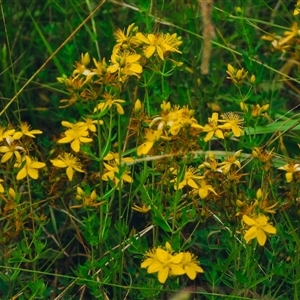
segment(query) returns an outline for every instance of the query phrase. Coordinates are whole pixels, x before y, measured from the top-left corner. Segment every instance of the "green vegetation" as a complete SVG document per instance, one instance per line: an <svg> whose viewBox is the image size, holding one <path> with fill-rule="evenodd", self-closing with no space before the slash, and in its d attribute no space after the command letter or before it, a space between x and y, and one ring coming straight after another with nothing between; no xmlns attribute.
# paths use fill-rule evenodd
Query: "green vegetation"
<svg viewBox="0 0 300 300"><path fill-rule="evenodd" d="M104 1L100 2L69 0L26 0L9 3L0 2L2 24L0 58L1 65L0 184L0 299L7 299L235 299L300 299L300 157L299 86L300 2L279 0L249 1L215 1L211 0L169 1L160 0Z"/></svg>

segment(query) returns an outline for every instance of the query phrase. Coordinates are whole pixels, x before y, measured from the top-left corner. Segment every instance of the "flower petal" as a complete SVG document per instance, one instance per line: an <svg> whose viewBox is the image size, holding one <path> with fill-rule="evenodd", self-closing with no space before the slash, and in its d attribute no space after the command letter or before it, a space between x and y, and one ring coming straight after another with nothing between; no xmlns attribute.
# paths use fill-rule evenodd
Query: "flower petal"
<svg viewBox="0 0 300 300"><path fill-rule="evenodd" d="M257 239L260 246L263 246L265 244L267 237L265 233L262 229L258 228L257 231Z"/></svg>
<svg viewBox="0 0 300 300"><path fill-rule="evenodd" d="M246 215L243 215L243 219L244 223L245 223L250 226L256 225L256 224L255 220L254 220Z"/></svg>
<svg viewBox="0 0 300 300"><path fill-rule="evenodd" d="M251 240L257 237L257 228L258 227L254 226L252 227L248 230L247 231L244 236L244 240L245 239L247 243Z"/></svg>
<svg viewBox="0 0 300 300"><path fill-rule="evenodd" d="M165 267L159 271L158 274L158 278L159 282L163 284L163 282L164 284L167 278L168 278L169 272L169 267Z"/></svg>
<svg viewBox="0 0 300 300"><path fill-rule="evenodd" d="M277 231L276 228L269 224L268 224L264 226L263 229L265 232L272 234L276 234Z"/></svg>

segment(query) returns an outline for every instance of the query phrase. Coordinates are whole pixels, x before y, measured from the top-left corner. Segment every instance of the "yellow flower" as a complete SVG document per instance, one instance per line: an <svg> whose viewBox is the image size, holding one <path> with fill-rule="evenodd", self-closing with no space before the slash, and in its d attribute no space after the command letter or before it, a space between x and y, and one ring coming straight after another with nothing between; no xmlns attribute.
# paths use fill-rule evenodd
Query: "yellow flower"
<svg viewBox="0 0 300 300"><path fill-rule="evenodd" d="M142 33L138 32L136 35L137 39L141 41L147 45L144 51L146 58L150 58L156 51L161 60L164 60L164 56L163 55L164 51L161 44L162 44L162 39L160 34L155 34L157 35L151 34L147 34L147 36L143 35Z"/></svg>
<svg viewBox="0 0 300 300"><path fill-rule="evenodd" d="M111 59L112 64L107 68L107 72L114 73L118 72L119 79L120 81L125 82L127 76L135 76L139 78L139 74L143 71L142 67L139 62L141 55L137 54L134 54L128 51L120 52L115 53L112 54Z"/></svg>
<svg viewBox="0 0 300 300"><path fill-rule="evenodd" d="M278 205L278 201L274 204L270 205L269 202L268 197L268 193L264 193L260 187L257 191L256 196L257 199L255 201L253 207L258 206L262 213L263 212L269 213L273 214L277 212L273 209Z"/></svg>
<svg viewBox="0 0 300 300"><path fill-rule="evenodd" d="M32 127L25 122L22 122L20 127L21 131L22 132L15 132L13 136L11 137L15 140L21 139L20 138L24 135L33 138L35 138L35 134L40 134L44 133L40 130L30 130L30 127Z"/></svg>
<svg viewBox="0 0 300 300"><path fill-rule="evenodd" d="M162 46L164 51L164 55L168 52L176 52L181 54L182 52L177 49L182 43L181 37L177 37L177 35L178 34L174 33L172 35L169 33L167 33L162 35Z"/></svg>
<svg viewBox="0 0 300 300"><path fill-rule="evenodd" d="M219 168L220 163L217 160L212 152L208 152L205 157L205 161L200 165L198 167L199 169L206 168L213 172L222 172Z"/></svg>
<svg viewBox="0 0 300 300"><path fill-rule="evenodd" d="M235 137L239 137L244 134L244 131L242 129L243 123L244 121L242 117L241 119L238 115L231 112L229 112L221 115L221 116L223 120L219 120L220 123L230 124L231 129Z"/></svg>
<svg viewBox="0 0 300 300"><path fill-rule="evenodd" d="M88 130L90 130L92 132L96 132L97 128L95 124L99 124L102 125L103 123L103 121L101 120L94 120L90 118L85 118L85 125L87 126Z"/></svg>
<svg viewBox="0 0 300 300"><path fill-rule="evenodd" d="M132 177L128 175L129 171L126 168L126 166L122 166L115 164L117 163L112 163L110 164L104 163L105 169L106 167L106 172L102 175L102 179L106 181L112 180L118 190L119 188L119 182L122 187L124 181L130 183L134 182L133 181Z"/></svg>
<svg viewBox="0 0 300 300"><path fill-rule="evenodd" d="M264 215L260 215L254 218L251 218L246 215L243 215L243 222L249 226L251 228L247 230L244 236L245 239L248 244L252 239L257 238L259 245L263 246L265 243L267 238L267 234L276 234L276 228L269 224L268 223L268 218Z"/></svg>
<svg viewBox="0 0 300 300"><path fill-rule="evenodd" d="M118 164L120 164L119 158L119 154L117 153L112 152L110 151L103 159L107 161L109 161L113 160ZM122 157L122 154L121 157L121 163L126 164L133 164L135 160L133 158L129 157Z"/></svg>
<svg viewBox="0 0 300 300"><path fill-rule="evenodd" d="M181 38L178 38L176 33L175 33L171 35L168 33L164 35L162 34L147 34L147 36L143 35L143 34L139 32L136 34L136 38L146 44L144 51L146 58L150 58L156 51L161 60L164 60L164 55L168 52L175 52L182 53L177 49L182 43Z"/></svg>
<svg viewBox="0 0 300 300"><path fill-rule="evenodd" d="M82 52L81 57L81 61L75 63L75 70L74 70L72 75L74 76L78 74L80 74L84 75L89 76L89 80L95 73L92 73L87 67L90 63L90 57L88 53L83 54Z"/></svg>
<svg viewBox="0 0 300 300"><path fill-rule="evenodd" d="M196 278L197 272L199 273L203 273L204 271L199 265L198 261L197 261L195 256L189 252L183 252L182 266L185 271L185 272L190 279L193 280Z"/></svg>
<svg viewBox="0 0 300 300"><path fill-rule="evenodd" d="M141 267L146 268L148 273L154 273L158 272L158 279L160 283L165 283L165 282L169 276L180 275L187 274L188 277L193 280L196 278L196 274L205 272L200 266L194 255L189 252L174 253L170 244L166 242L164 249L160 247L152 249L145 254L146 259L142 262Z"/></svg>
<svg viewBox="0 0 300 300"><path fill-rule="evenodd" d="M231 64L229 64L227 65L227 69L226 73L230 76L226 78L229 79L235 84L241 84L246 76L248 72L245 72L243 68L238 70L234 68Z"/></svg>
<svg viewBox="0 0 300 300"><path fill-rule="evenodd" d="M298 36L299 36L300 32L298 25L298 22L293 22L292 26L290 31L285 31L284 34L285 37L281 38L278 42L278 45L281 46L285 45L286 44L290 44L292 43L294 38Z"/></svg>
<svg viewBox="0 0 300 300"><path fill-rule="evenodd" d="M70 181L72 181L74 173L74 170L80 172L84 172L81 168L80 160L72 155L68 153L64 153L63 155L59 155L56 159L50 160L52 164L56 167L61 168L66 168L66 173L69 180Z"/></svg>
<svg viewBox="0 0 300 300"><path fill-rule="evenodd" d="M203 179L201 179L200 182L200 187L197 188L199 189L195 189L194 192L197 192L199 195L201 199L203 199L207 197L209 193L209 191L214 193L216 196L217 194L211 185L207 185L205 180Z"/></svg>
<svg viewBox="0 0 300 300"><path fill-rule="evenodd" d="M192 167L186 167L184 177L177 187L177 178L171 180L170 182L175 183L174 188L177 189L181 189L188 185L189 186L195 189L198 189L199 187L197 183L195 181L205 178L204 177L199 175L197 170ZM171 171L173 175L177 175L178 173L176 169L172 168L169 170Z"/></svg>
<svg viewBox="0 0 300 300"><path fill-rule="evenodd" d="M0 141L1 143L4 139L9 138L11 138L15 131L15 129L5 130L7 129L1 126L0 127Z"/></svg>
<svg viewBox="0 0 300 300"><path fill-rule="evenodd" d="M183 268L181 264L183 257L183 253L175 254L177 255L172 255L169 243L168 242L168 246L166 243L166 250L160 247L155 249L155 248L146 253L145 256L147 257L141 265L141 268L147 268L147 272L151 274L152 273L158 273L158 279L161 284L165 283L168 277L172 275L181 275L185 274L185 270Z"/></svg>
<svg viewBox="0 0 300 300"><path fill-rule="evenodd" d="M149 212L151 210L151 206L149 205L142 204L142 206L137 206L139 205L134 204L131 208L135 211L145 214Z"/></svg>
<svg viewBox="0 0 300 300"><path fill-rule="evenodd" d="M164 99L163 102L160 106L163 114L167 114L171 109L171 104L170 102L166 102Z"/></svg>
<svg viewBox="0 0 300 300"><path fill-rule="evenodd" d="M300 1L297 1L297 3L294 10L293 15L295 16L299 14L300 12Z"/></svg>
<svg viewBox="0 0 300 300"><path fill-rule="evenodd" d="M4 182L4 180L2 179L0 179L0 193L4 193L4 186L3 188L2 182Z"/></svg>
<svg viewBox="0 0 300 300"><path fill-rule="evenodd" d="M288 183L290 183L293 179L293 174L297 172L300 172L300 164L291 162L291 163L285 165L278 168L278 169L286 171L286 172L285 176Z"/></svg>
<svg viewBox="0 0 300 300"><path fill-rule="evenodd" d="M124 112L123 108L120 103L125 103L125 100L118 99L114 99L115 96L108 93L105 93L101 96L104 98L104 102L99 103L94 109L94 112L97 112L99 109L102 113L106 108L110 108L109 109L113 106L115 106L117 110L117 111L120 115L123 114L124 114Z"/></svg>
<svg viewBox="0 0 300 300"><path fill-rule="evenodd" d="M16 158L19 163L22 159L21 160L21 155L19 152L19 150L25 151L25 149L23 147L19 146L14 142L12 138L6 138L7 144L9 145L5 146L1 146L0 148L0 152L3 153L5 153L2 158L1 161L3 163L11 159L11 158L14 154Z"/></svg>
<svg viewBox="0 0 300 300"><path fill-rule="evenodd" d="M205 142L209 141L213 136L216 136L217 138L224 139L224 136L222 130L227 130L231 128L231 124L228 124L218 125L218 113L213 113L211 118L208 119L208 124L206 124L202 130L203 132L207 132L207 134L205 138L204 139Z"/></svg>
<svg viewBox="0 0 300 300"><path fill-rule="evenodd" d="M132 47L134 48L138 46L138 43L135 36L132 35L138 30L138 27L136 26L134 27L135 24L133 23L130 25L129 25L126 31L126 35L124 29L123 32L120 28L116 29L114 33L114 36L117 43L114 47L113 53L114 52L118 51L121 49L128 49Z"/></svg>
<svg viewBox="0 0 300 300"><path fill-rule="evenodd" d="M97 61L94 57L93 60L95 68L92 69L93 74L94 73L99 77L99 81L96 82L102 83L101 82L102 78L107 72L107 66L108 66L105 60L105 58L102 59L102 61Z"/></svg>
<svg viewBox="0 0 300 300"><path fill-rule="evenodd" d="M77 192L76 199L82 202L82 203L83 204L79 205L70 206L70 208L90 207L96 207L105 203L103 202L105 201L97 202L97 195L95 190L94 190L88 195L79 187L77 187Z"/></svg>
<svg viewBox="0 0 300 300"><path fill-rule="evenodd" d="M148 154L148 153L151 149L153 146L155 142L159 140L162 134L162 130L155 130L147 129L146 128L145 133L146 142L139 146L137 150L137 155L139 156Z"/></svg>
<svg viewBox="0 0 300 300"><path fill-rule="evenodd" d="M23 167L18 173L16 177L17 180L21 180L27 176L31 177L33 179L38 179L39 174L38 173L38 169L45 167L47 165L44 163L36 161L38 160L33 159L26 155L22 160L15 164L15 167L19 167L23 166Z"/></svg>
<svg viewBox="0 0 300 300"><path fill-rule="evenodd" d="M197 122L195 118L193 118L194 111L189 109L185 105L182 109L178 106L176 106L171 109L169 109L168 103L163 103L161 106L162 109L161 116L155 117L151 122L149 126L151 129L154 125L154 124L158 123L158 125L156 126L158 130L165 130L172 135L172 136L177 135L181 128L186 127L193 124Z"/></svg>
<svg viewBox="0 0 300 300"><path fill-rule="evenodd" d="M220 166L219 170L221 170L224 175L225 173L225 175L230 171L231 167L235 165L236 166L240 169L241 167L240 161L237 160L238 156L239 158L242 151L243 150L240 150L236 152L234 153L236 154L228 156L225 161L220 163L219 166Z"/></svg>
<svg viewBox="0 0 300 300"><path fill-rule="evenodd" d="M75 124L70 123L65 121L62 121L62 125L66 127L72 128L66 131L65 130L65 135L66 136L59 140L58 139L58 143L71 143L71 147L75 152L79 152L80 148L80 143L88 143L93 141L92 139L87 137L89 133L88 132L88 126L83 122L79 122Z"/></svg>

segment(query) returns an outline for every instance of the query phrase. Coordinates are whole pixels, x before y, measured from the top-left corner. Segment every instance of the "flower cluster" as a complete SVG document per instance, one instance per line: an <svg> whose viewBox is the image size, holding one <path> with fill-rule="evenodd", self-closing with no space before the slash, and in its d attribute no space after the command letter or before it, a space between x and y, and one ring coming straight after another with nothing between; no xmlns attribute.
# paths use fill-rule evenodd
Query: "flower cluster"
<svg viewBox="0 0 300 300"><path fill-rule="evenodd" d="M28 155L28 153L31 147L36 134L42 134L42 130L31 130L31 126L24 122L19 126L20 130L16 130L12 128L8 127L9 128L0 126L0 151L3 155L1 159L1 163L8 163L13 165L18 171L16 178L17 180L21 180L27 177L37 180L39 176L38 170L45 167L47 165L44 163L39 161L35 158Z"/></svg>
<svg viewBox="0 0 300 300"><path fill-rule="evenodd" d="M140 76L147 64L151 65L151 59L154 59L157 63L167 59L170 53L174 52L181 53L178 48L182 43L181 38L174 34L164 34L160 33L154 34L144 34L138 31L138 27L131 23L125 31L118 29L113 33L117 44L113 48L109 63L104 58L101 62L93 58L93 66L90 67L91 59L88 53L82 54L80 61L75 64L75 69L70 77L65 76L57 78L60 83L64 83L70 95L70 99L62 99L60 103L64 103L63 107L75 104L77 102L89 102L92 100L97 101L101 98L105 100L104 104L97 105L95 110L104 110L112 102L121 104L125 100L112 100L111 96L107 98L103 92L106 86L111 86L118 87L125 84L130 77L140 78ZM123 114L120 106L116 105L119 114Z"/></svg>
<svg viewBox="0 0 300 300"><path fill-rule="evenodd" d="M253 203L249 205L245 202L239 200L235 201L239 211L236 216L242 215L242 222L244 229L245 229L244 238L247 243L256 238L260 246L264 246L267 239L267 234L276 234L276 229L272 225L268 223L268 218L265 214L267 213L272 214L276 213L275 209L279 202L275 202L268 199L268 193L259 188L256 193L256 198ZM250 227L248 230L244 227Z"/></svg>
<svg viewBox="0 0 300 300"><path fill-rule="evenodd" d="M171 103L163 101L161 105L161 112L159 116L154 116L149 124L149 128L146 127L144 137L145 141L138 147L137 152L138 156L148 154L152 148L155 142L160 141L166 141L172 144L172 148L173 152L182 150L183 142L189 137L193 134L194 129L192 127L193 124L197 124L197 120L193 117L194 111L189 109L185 106L181 108L178 106L171 106ZM178 145L178 140L182 142ZM191 145L195 145L192 142Z"/></svg>
<svg viewBox="0 0 300 300"><path fill-rule="evenodd" d="M248 73L248 72L243 69L245 68L240 69L236 69L230 64L227 65L227 69L226 73L230 76L226 78L229 79L233 82L233 83L237 85L242 84ZM250 78L250 83L252 83L252 85L255 81L255 77L253 74Z"/></svg>
<svg viewBox="0 0 300 300"><path fill-rule="evenodd" d="M177 189L182 189L187 186L191 187L192 189L192 193L195 194L199 194L199 196L202 200L208 196L209 192L211 192L216 195L218 195L217 194L212 186L213 185L207 184L207 183L206 179L205 181L205 176L201 176L198 172L198 170L192 167L186 167L186 169L182 181L180 182L177 181L177 177L176 178L171 180L172 181L169 182L174 183L174 188ZM170 170L172 174L177 176L178 174L178 173L177 169L171 168Z"/></svg>
<svg viewBox="0 0 300 300"><path fill-rule="evenodd" d="M204 271L199 265L197 259L192 253L188 252L184 252L174 253L170 243L166 242L165 248L160 247L154 248L149 251L145 254L146 259L141 263L141 268L147 268L147 273L158 273L158 279L160 283L164 284L169 276L177 276L186 274L193 281L196 277L197 273L203 273Z"/></svg>
<svg viewBox="0 0 300 300"><path fill-rule="evenodd" d="M284 31L282 35L271 34L269 35L265 35L261 37L262 39L270 42L274 51L285 52L290 51L288 52L294 51L293 48L299 44L299 36L300 31L298 22L293 22L292 26L291 26L290 30L288 30ZM296 55L296 51L294 54Z"/></svg>
<svg viewBox="0 0 300 300"><path fill-rule="evenodd" d="M173 106L168 102L164 101L160 108L162 108L160 116L154 116L149 124L149 128L146 128L144 132L144 141L137 149L138 156L148 154L156 142L168 143L168 147L171 147L173 153L182 152L189 150L196 150L198 146L196 142L201 132L206 133L203 141L207 142L214 136L221 139L229 136L231 131L234 137L239 137L244 134L243 127L243 118L241 118L236 114L231 112L222 114L219 120L219 113L213 113L211 118L208 119L208 123L204 126L201 126L193 116L194 112L186 107L181 108L177 106ZM153 150L151 154L156 153Z"/></svg>

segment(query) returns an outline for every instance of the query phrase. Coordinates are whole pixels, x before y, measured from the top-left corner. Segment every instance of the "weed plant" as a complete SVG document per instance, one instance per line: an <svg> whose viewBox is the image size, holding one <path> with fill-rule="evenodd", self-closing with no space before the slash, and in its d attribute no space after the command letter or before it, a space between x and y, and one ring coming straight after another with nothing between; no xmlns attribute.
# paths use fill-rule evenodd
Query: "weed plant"
<svg viewBox="0 0 300 300"><path fill-rule="evenodd" d="M188 1L92 1L25 0L21 1L0 1L2 25L0 59L1 63L0 190L0 299L226 299L300 299L300 240L299 236L300 196L299 50L300 38L299 20L300 2L279 0L235 1L192 0Z"/></svg>

